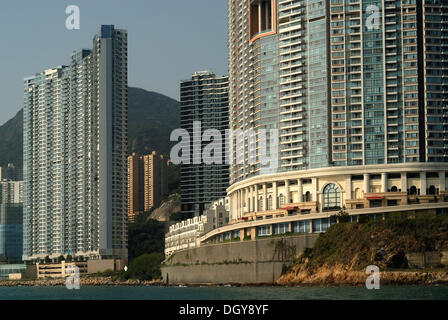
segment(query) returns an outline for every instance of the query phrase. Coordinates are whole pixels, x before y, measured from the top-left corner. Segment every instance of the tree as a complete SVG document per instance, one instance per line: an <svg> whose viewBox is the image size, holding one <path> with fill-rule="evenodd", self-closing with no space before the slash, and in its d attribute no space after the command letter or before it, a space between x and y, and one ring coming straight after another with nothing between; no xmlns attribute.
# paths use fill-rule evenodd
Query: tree
<svg viewBox="0 0 448 320"><path fill-rule="evenodd" d="M168 194L177 193L181 192L180 191L180 165L176 165L171 163L167 165L167 176L168 190Z"/></svg>
<svg viewBox="0 0 448 320"><path fill-rule="evenodd" d="M47 255L44 260L44 263L48 264L51 263L51 260L48 255Z"/></svg>
<svg viewBox="0 0 448 320"><path fill-rule="evenodd" d="M337 223L345 223L350 221L350 217L346 210L345 206L336 214L331 216L331 218L336 220Z"/></svg>
<svg viewBox="0 0 448 320"><path fill-rule="evenodd" d="M134 259L131 263L129 267L129 273L132 278L136 278L142 280L151 280L160 278L161 274L160 267L161 262L164 260L164 254L155 252L150 254L144 254Z"/></svg>
<svg viewBox="0 0 448 320"><path fill-rule="evenodd" d="M71 255L67 255L66 261L68 262L72 262L73 261L73 257Z"/></svg>
<svg viewBox="0 0 448 320"><path fill-rule="evenodd" d="M58 258L58 263L62 263L60 262L65 261L65 259L63 255L60 255Z"/></svg>
<svg viewBox="0 0 448 320"><path fill-rule="evenodd" d="M144 254L147 254L155 252L163 254L164 250L165 232L163 223L155 220L150 219L146 222L141 224L137 223L131 224L129 227L129 238L128 242L129 252L129 261L132 262L132 260Z"/></svg>

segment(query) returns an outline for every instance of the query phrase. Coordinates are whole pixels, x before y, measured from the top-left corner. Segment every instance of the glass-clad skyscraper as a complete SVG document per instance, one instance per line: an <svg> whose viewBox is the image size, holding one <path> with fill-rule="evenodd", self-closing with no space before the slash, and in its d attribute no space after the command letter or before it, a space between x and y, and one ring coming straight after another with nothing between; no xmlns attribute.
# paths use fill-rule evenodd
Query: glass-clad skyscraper
<svg viewBox="0 0 448 320"><path fill-rule="evenodd" d="M189 147L190 151L189 160L181 165L181 193L182 213L185 217L200 216L211 202L226 196L226 189L229 185L229 166L225 157L226 153L225 137L226 131L229 127L228 102L228 76L217 76L209 71L195 72L190 79L181 81L180 88L181 101L180 114L181 128L187 131L190 137ZM201 137L208 130L217 130L222 138L221 156L217 154L219 162L212 159L203 159L202 152L207 145L214 140L206 141ZM195 131L195 122L197 126Z"/></svg>
<svg viewBox="0 0 448 320"><path fill-rule="evenodd" d="M400 211L414 212L421 210L444 212L448 206L445 201L448 151L448 3L436 0L411 1L405 0L229 0L229 100L230 128L241 132L243 145L231 149L230 186L227 191L230 198L232 219L241 222L252 218L292 216L297 220L304 219L300 214L315 214L307 217L326 218L345 207L352 216ZM251 139L243 136L248 129L256 132L255 152L257 162L250 161ZM265 156L264 144L272 164L267 166L261 159ZM264 139L263 132L277 131L275 138Z"/></svg>
<svg viewBox="0 0 448 320"><path fill-rule="evenodd" d="M24 135L24 260L42 259L48 255L52 259L69 252L73 255L91 258L118 258L127 259L127 72L127 32L104 24L93 40L93 49L76 51L71 57L69 65L47 70L25 80Z"/></svg>

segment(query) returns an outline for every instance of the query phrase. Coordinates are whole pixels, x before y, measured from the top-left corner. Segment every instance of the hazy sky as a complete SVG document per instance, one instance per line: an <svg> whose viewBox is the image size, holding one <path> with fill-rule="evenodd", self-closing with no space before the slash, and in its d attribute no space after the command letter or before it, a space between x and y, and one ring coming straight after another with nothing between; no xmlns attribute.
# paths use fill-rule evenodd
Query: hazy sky
<svg viewBox="0 0 448 320"><path fill-rule="evenodd" d="M212 70L218 75L227 74L227 0L70 0L8 0L0 2L0 125L10 119L23 105L23 78L59 65L68 64L71 53L82 48L92 48L92 38L102 24L113 24L118 28L128 29L129 85L161 93L179 100L179 80L188 79L192 72L203 70ZM66 30L65 23L67 16L64 11L68 5L76 5L80 8L81 30Z"/></svg>

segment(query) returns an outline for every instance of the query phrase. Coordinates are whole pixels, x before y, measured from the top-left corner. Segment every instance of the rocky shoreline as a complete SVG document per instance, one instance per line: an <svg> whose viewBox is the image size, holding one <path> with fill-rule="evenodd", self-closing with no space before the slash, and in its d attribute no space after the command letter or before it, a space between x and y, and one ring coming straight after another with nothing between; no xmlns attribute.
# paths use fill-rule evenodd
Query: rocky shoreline
<svg viewBox="0 0 448 320"><path fill-rule="evenodd" d="M163 281L159 280L147 281L143 281L135 279L123 280L117 280L110 277L80 277L80 286L159 286L164 285ZM44 287L51 286L66 286L66 280L62 278L58 279L48 279L26 280L10 280L0 281L0 287L4 287L29 286L27 287L36 286Z"/></svg>
<svg viewBox="0 0 448 320"><path fill-rule="evenodd" d="M342 266L322 266L311 271L306 269L297 268L291 272L284 275L275 283L282 286L364 286L369 275L362 271L347 270L347 268ZM420 285L424 286L431 285L448 285L448 271L430 271L426 272L418 271L386 271L380 273L380 285Z"/></svg>
<svg viewBox="0 0 448 320"><path fill-rule="evenodd" d="M263 284L259 283L253 284L230 284L235 287L260 286L277 286L281 287L304 286L316 286L320 287L339 286L364 286L368 276L365 272L359 271L350 271L340 266L336 267L328 267L324 266L318 268L311 272L306 270L294 271L284 275L273 284ZM420 285L424 286L439 285L448 285L448 271L421 272L419 271L388 271L380 273L380 281L381 285ZM143 281L135 279L123 280L118 280L111 277L81 277L80 282L80 286L182 286L191 287L214 286L231 286L228 284L222 284L200 283L190 284L186 283L182 284L171 284L167 285L163 280ZM0 281L0 287L35 287L66 286L66 279L39 279L37 280L10 280Z"/></svg>

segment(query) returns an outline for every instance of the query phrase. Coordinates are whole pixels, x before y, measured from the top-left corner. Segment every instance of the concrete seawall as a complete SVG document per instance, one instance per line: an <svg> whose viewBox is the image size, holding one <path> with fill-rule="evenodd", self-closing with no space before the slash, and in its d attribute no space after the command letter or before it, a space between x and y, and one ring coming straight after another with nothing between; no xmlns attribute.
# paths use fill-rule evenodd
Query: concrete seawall
<svg viewBox="0 0 448 320"><path fill-rule="evenodd" d="M192 284L203 283L226 284L238 283L239 284L274 283L280 276L284 267L291 265L298 256L304 252L305 248L312 248L319 235L315 233L295 236L266 238L254 240L230 242L199 247L178 252L168 258L162 268L162 274L164 281L173 284L188 283Z"/></svg>

